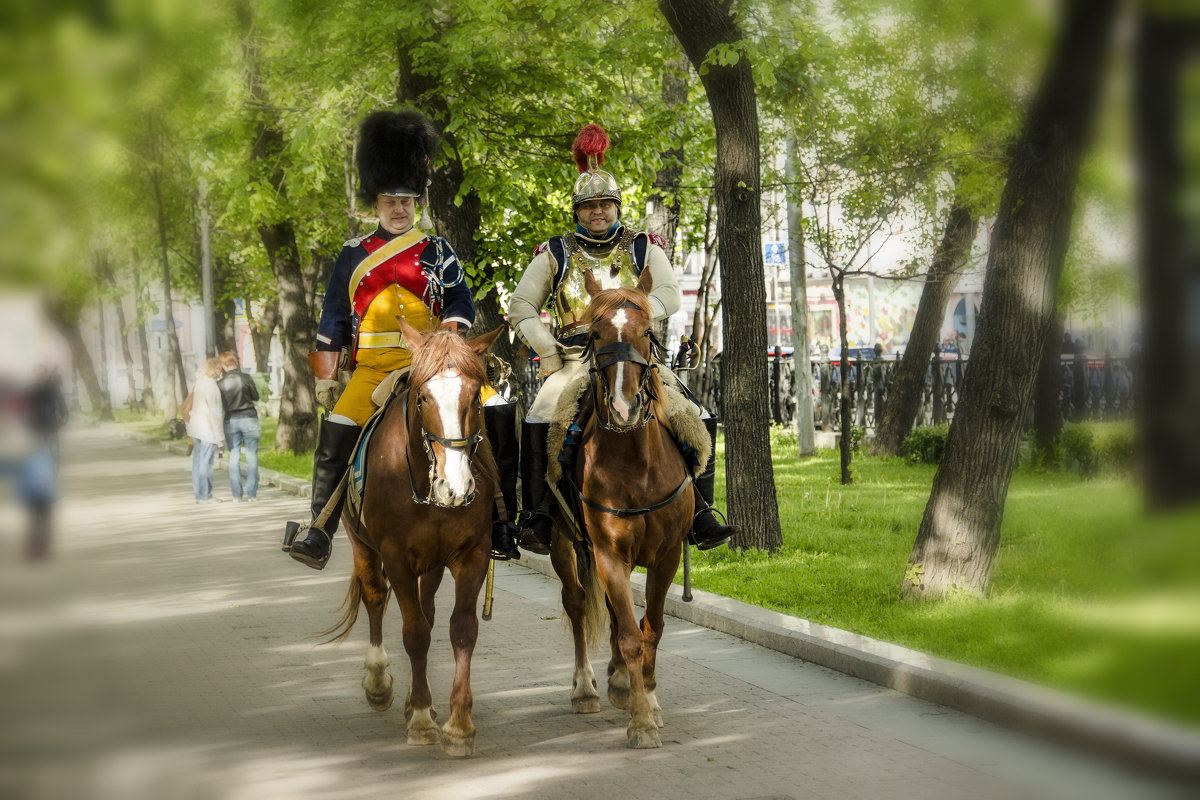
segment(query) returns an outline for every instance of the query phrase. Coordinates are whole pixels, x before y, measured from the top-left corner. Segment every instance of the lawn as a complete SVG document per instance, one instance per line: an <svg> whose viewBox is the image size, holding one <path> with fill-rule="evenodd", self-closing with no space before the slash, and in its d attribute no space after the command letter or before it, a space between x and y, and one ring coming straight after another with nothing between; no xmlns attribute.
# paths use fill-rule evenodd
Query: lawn
<svg viewBox="0 0 1200 800"><path fill-rule="evenodd" d="M840 486L836 451L822 451L815 457L799 461L785 436L773 435L774 467L785 546L776 554L718 550L691 554L695 587L933 654L1196 725L1200 724L1200 694L1194 690L1200 667L1200 511L1153 519L1142 514L1140 493L1128 478L1110 474L1084 481L1072 472L1039 473L1021 466L1013 476L988 597L961 596L926 604L900 598L898 589L930 488L935 467L855 454L855 484Z"/></svg>
<svg viewBox="0 0 1200 800"><path fill-rule="evenodd" d="M1037 472L1024 465L1016 470L1010 487L999 549L987 598L960 596L926 604L900 598L898 588L932 482L935 467L855 454L855 484L840 486L836 450L799 461L785 432L772 432L773 456L784 543L778 554L726 549L692 554L694 587L940 656L1194 725L1200 725L1200 694L1194 687L1200 664L1200 511L1151 519L1142 514L1140 493L1128 477L1108 473L1084 481L1073 471ZM275 419L264 419L259 461L266 468L310 478L312 457L273 453ZM164 422L122 421L165 437ZM723 480L718 480L718 506L723 507Z"/></svg>

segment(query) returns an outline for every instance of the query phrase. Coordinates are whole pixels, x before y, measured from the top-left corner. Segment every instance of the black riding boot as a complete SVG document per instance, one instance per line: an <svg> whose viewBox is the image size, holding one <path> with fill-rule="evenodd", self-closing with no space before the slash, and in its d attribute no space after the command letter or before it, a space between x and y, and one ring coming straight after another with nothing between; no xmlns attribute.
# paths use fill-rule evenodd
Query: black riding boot
<svg viewBox="0 0 1200 800"><path fill-rule="evenodd" d="M708 550L724 544L734 535L741 531L739 526L722 524L717 517L717 512L711 506L714 497L715 479L716 419L709 417L703 421L713 443L712 451L704 472L694 480L694 493L696 510L688 540L700 550Z"/></svg>
<svg viewBox="0 0 1200 800"><path fill-rule="evenodd" d="M305 527L289 521L285 535L284 548L294 559L317 570L323 569L330 556L333 535L337 529L345 499L345 494L340 498L323 530L315 526L315 521L323 510L346 471L361 429L357 426L331 423L327 420L321 423L318 444L315 451L311 501L312 524ZM294 538L289 547L288 537Z"/></svg>
<svg viewBox="0 0 1200 800"><path fill-rule="evenodd" d="M485 427L498 469L499 486L503 502L503 514L498 507L493 509L491 556L498 560L520 559L520 554L514 537L518 530L511 520L517 515L516 483L518 471L518 451L515 428L515 410L512 404L484 406Z"/></svg>
<svg viewBox="0 0 1200 800"><path fill-rule="evenodd" d="M550 552L552 520L547 504L548 495L545 477L547 466L547 438L550 424L525 422L522 427L521 464L523 511L519 542L520 547L532 553L545 555Z"/></svg>

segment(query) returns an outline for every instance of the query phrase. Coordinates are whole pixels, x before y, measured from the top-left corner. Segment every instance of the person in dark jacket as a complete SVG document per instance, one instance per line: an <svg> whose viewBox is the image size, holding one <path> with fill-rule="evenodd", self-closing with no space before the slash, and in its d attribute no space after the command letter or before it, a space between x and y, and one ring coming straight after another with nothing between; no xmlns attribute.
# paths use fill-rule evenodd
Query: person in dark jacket
<svg viewBox="0 0 1200 800"><path fill-rule="evenodd" d="M228 458L229 477L231 492L234 502L255 502L259 483L258 460L258 446L261 435L261 426L254 403L259 400L259 394L253 379L241 370L236 354L232 351L223 351L220 356L222 375L218 382L224 411L224 429ZM241 470L241 452L244 448L246 456L247 473L244 491Z"/></svg>

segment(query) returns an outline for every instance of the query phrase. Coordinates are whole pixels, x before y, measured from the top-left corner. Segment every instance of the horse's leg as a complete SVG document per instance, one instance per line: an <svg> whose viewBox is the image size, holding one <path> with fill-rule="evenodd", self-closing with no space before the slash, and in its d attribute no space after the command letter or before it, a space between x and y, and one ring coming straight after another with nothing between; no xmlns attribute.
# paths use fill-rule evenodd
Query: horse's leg
<svg viewBox="0 0 1200 800"><path fill-rule="evenodd" d="M574 664L572 680L571 705L573 713L597 713L600 709L596 678L588 654L587 612L589 598L579 576L575 554L568 537L561 533L554 538L550 555L552 564L562 583L561 600L571 626L574 646ZM596 583L593 575L588 575L592 580L592 592L599 593L603 591ZM598 597L591 602L599 603Z"/></svg>
<svg viewBox="0 0 1200 800"><path fill-rule="evenodd" d="M644 654L643 636L634 613L628 566L613 554L597 547L596 564L600 577L612 606L612 611L618 626L617 638L621 655L627 668L630 686L630 701L629 705L631 720L627 729L627 745L632 748L653 748L661 746L657 725L652 721L644 683L642 666Z"/></svg>
<svg viewBox="0 0 1200 800"><path fill-rule="evenodd" d="M450 567L455 584L455 606L450 619L450 637L455 659L455 672L450 701L450 716L442 728L442 749L448 756L468 756L474 752L475 729L471 716L473 697L470 681L471 660L478 634L477 606L479 593L485 580L490 552L489 548L481 548Z"/></svg>
<svg viewBox="0 0 1200 800"><path fill-rule="evenodd" d="M620 650L619 637L619 624L611 602L606 602L609 615L609 630L610 658L607 668L608 687L607 692L610 704L618 709L629 710L629 690L630 686L628 670Z"/></svg>
<svg viewBox="0 0 1200 800"><path fill-rule="evenodd" d="M641 625L644 647L642 672L652 719L659 728L663 726L662 710L656 698L656 654L664 629L664 610L667 591L675 574L678 564L678 557L655 565L647 569L645 613Z"/></svg>
<svg viewBox="0 0 1200 800"><path fill-rule="evenodd" d="M435 624L435 599L445 574L445 570L442 566L423 574L418 580L420 602L425 619L431 630ZM438 717L436 706L431 704L430 709L430 717L436 721ZM406 701L405 713L407 718L411 716L411 707Z"/></svg>
<svg viewBox="0 0 1200 800"><path fill-rule="evenodd" d="M366 671L362 684L369 706L376 711L386 711L393 702L393 679L388 671L389 659L382 642L382 622L386 606L387 583L382 573L379 555L362 545L351 535L350 539L353 545L354 571L360 585L361 599L367 612L369 625L369 647L364 665Z"/></svg>
<svg viewBox="0 0 1200 800"><path fill-rule="evenodd" d="M432 718L431 708L432 702L427 673L427 664L431 627L424 615L420 600L417 577L393 560L388 563L388 575L403 618L403 642L411 667L411 681L406 701L407 733L407 743L413 745L426 745L438 743L440 739L438 729Z"/></svg>

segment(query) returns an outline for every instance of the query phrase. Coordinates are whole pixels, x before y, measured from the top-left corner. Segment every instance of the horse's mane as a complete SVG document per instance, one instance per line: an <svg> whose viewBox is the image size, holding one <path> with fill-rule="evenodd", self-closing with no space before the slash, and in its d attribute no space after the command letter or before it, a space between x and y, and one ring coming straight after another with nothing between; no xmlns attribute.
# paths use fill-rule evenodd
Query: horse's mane
<svg viewBox="0 0 1200 800"><path fill-rule="evenodd" d="M610 317L627 302L635 305L647 318L647 322L651 322L649 296L644 292L636 288L624 286L603 290L594 295L584 313L584 321L591 326L600 320ZM662 388L662 382L657 370L652 370L649 379L649 387L653 397L653 412L660 419L666 419L662 399L665 395ZM649 360L654 363L654 353L651 347Z"/></svg>
<svg viewBox="0 0 1200 800"><path fill-rule="evenodd" d="M412 352L412 361L410 375L410 385L421 386L434 376L448 367L452 367L464 378L477 381L481 384L486 383L486 373L481 359L468 345L465 339L453 332L442 330L429 334L421 347Z"/></svg>

